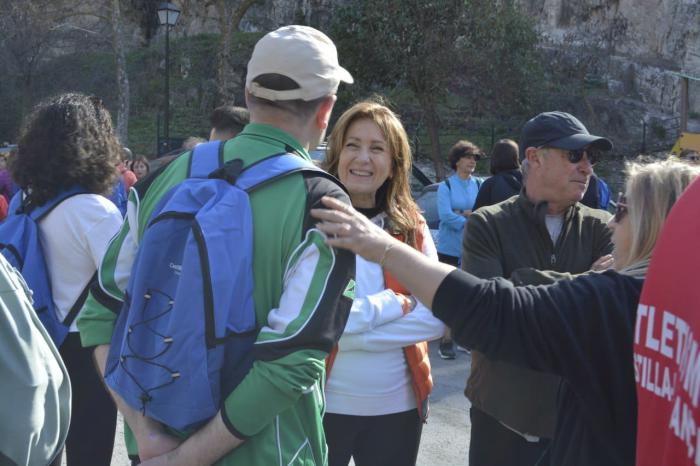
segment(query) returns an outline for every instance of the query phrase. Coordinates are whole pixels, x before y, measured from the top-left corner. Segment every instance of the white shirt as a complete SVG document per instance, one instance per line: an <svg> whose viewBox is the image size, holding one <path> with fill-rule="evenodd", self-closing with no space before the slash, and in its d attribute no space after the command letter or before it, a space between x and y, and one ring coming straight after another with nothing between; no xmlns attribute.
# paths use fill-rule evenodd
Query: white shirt
<svg viewBox="0 0 700 466"><path fill-rule="evenodd" d="M562 229L564 220L564 214L552 215L547 214L545 217L545 224L553 244L557 245L556 244Z"/></svg>
<svg viewBox="0 0 700 466"><path fill-rule="evenodd" d="M63 320L66 316L95 273L112 238L120 229L122 222L121 214L115 205L105 197L95 194L81 194L70 197L58 205L44 218L39 223L40 238L52 289L52 295L58 317ZM71 332L78 332L75 319L70 328Z"/></svg>
<svg viewBox="0 0 700 466"><path fill-rule="evenodd" d="M412 312L403 315L402 304L392 290L386 289L382 268L378 265L356 256L356 281L355 296L348 321L339 343L339 350L325 389L327 407L326 411L330 413L353 415L382 415L407 411L417 408L411 382L411 378L402 347L439 338L444 334L444 324L439 320L420 301ZM437 252L427 226L424 230L423 254L437 261Z"/></svg>

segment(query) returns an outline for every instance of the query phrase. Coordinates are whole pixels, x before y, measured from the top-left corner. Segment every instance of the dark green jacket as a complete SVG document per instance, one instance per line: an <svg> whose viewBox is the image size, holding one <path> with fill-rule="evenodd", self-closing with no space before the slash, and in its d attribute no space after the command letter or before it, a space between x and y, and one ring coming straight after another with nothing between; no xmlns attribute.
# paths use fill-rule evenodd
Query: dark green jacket
<svg viewBox="0 0 700 466"><path fill-rule="evenodd" d="M570 207L564 214L564 223L557 243L553 245L545 223L547 203L535 205L529 201L523 189L520 195L495 205L481 208L472 215L466 227L463 242L463 269L481 278L503 277L512 279L513 273L522 268L574 273L585 273L598 258L612 251L611 231L606 224L610 217L607 212L589 208L579 203ZM559 384L559 377L487 359L482 353L473 352L471 371L465 393L473 405L520 432L552 439L556 421L556 400Z"/></svg>

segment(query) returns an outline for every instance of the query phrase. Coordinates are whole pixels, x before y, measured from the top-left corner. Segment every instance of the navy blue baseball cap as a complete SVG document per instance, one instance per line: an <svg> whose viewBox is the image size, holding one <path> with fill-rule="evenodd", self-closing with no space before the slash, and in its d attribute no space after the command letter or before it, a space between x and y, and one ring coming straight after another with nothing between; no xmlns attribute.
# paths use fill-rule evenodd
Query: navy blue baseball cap
<svg viewBox="0 0 700 466"><path fill-rule="evenodd" d="M569 150L575 150L590 146L595 149L604 151L611 150L613 146L612 142L606 138L590 134L584 125L575 117L568 113L555 111L541 113L528 121L522 129L519 144L519 152L521 162L525 157L525 150L529 147L551 147Z"/></svg>

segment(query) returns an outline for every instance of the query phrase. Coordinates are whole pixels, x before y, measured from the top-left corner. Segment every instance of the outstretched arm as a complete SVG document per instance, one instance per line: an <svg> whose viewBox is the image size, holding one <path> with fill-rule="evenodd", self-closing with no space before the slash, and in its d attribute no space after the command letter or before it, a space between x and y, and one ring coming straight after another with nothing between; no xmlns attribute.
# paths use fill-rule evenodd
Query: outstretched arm
<svg viewBox="0 0 700 466"><path fill-rule="evenodd" d="M595 369L590 360L603 361L615 352L615 342L623 335L630 335L634 311L641 287L641 280L613 273L593 274L570 281L562 281L547 287L515 287L505 279L484 280L440 263L434 263L413 249L395 240L348 207L326 200L324 204L335 210L313 212L315 216L323 221L318 227L329 235L328 244L349 249L369 260L380 262L454 331L456 340L481 351L490 357L537 370L558 374L583 384Z"/></svg>
<svg viewBox="0 0 700 466"><path fill-rule="evenodd" d="M434 295L441 282L455 268L430 259L410 246L395 239L368 219L354 211L351 206L325 196L322 203L334 210L313 209L311 214L322 221L317 227L328 235L327 244L349 250L371 261L379 263L388 270L396 279L410 290L423 303L431 309Z"/></svg>

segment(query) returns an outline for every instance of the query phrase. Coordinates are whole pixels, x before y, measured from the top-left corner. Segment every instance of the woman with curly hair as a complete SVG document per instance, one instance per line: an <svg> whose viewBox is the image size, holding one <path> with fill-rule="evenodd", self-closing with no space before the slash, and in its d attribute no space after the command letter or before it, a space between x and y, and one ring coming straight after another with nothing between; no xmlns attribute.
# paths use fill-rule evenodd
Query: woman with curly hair
<svg viewBox="0 0 700 466"><path fill-rule="evenodd" d="M112 236L118 232L122 220L119 210L104 195L110 193L118 176L115 166L120 162L121 148L113 129L110 115L98 98L75 93L67 93L47 100L38 105L25 122L19 142L17 156L11 159L10 168L14 180L21 188L22 203L25 209L41 206L64 191L77 187L84 193L67 198L37 223L58 319L63 320L88 287ZM72 388L72 418L66 445L67 465L110 465L116 424L116 409L94 367L91 348L82 348L77 327L73 322L68 336L59 349L70 376Z"/></svg>
<svg viewBox="0 0 700 466"><path fill-rule="evenodd" d="M329 356L326 392L327 407L324 422L330 466L347 466L352 456L357 466L380 465L415 465L424 420L427 416L427 399L432 387L432 382L426 342L442 335L444 327L426 307L379 265L366 261L358 256L356 260L356 282L350 315L338 346ZM348 190L353 206L373 222L433 260L437 260L437 253L427 226L410 192L411 153L406 132L396 115L388 107L367 101L356 104L340 117L330 137L324 169L338 177Z"/></svg>

